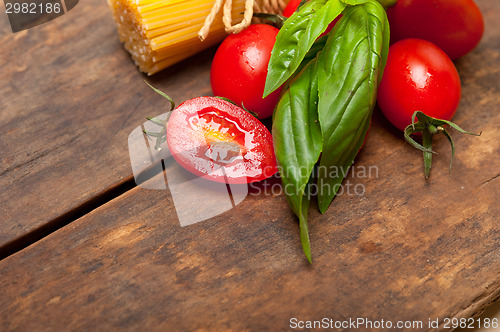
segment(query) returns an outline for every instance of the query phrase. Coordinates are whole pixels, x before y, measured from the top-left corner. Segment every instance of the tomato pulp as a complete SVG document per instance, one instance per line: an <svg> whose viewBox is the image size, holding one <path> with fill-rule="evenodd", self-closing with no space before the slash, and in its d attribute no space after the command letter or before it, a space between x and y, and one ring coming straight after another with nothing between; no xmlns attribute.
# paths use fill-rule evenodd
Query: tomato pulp
<svg viewBox="0 0 500 332"><path fill-rule="evenodd" d="M215 97L200 97L186 101L173 111L167 125L167 143L170 151L177 162L186 169L192 173L210 180L225 183L249 183L263 180L275 174L277 169L271 134L264 125L249 113L235 105Z"/></svg>
<svg viewBox="0 0 500 332"><path fill-rule="evenodd" d="M418 39L407 39L395 43L390 47L386 66L378 91L378 103L382 112L393 125L402 130L412 123L412 116L416 111L420 111L431 117L450 121L457 110L461 95L461 86L458 73L452 61L439 47L427 41Z"/></svg>

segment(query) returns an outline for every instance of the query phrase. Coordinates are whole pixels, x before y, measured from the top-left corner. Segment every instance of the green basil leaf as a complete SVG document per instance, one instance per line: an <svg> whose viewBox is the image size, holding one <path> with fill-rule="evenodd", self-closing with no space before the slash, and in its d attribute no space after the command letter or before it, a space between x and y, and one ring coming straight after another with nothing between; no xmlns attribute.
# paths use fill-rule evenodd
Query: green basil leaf
<svg viewBox="0 0 500 332"><path fill-rule="evenodd" d="M304 58L299 66L296 71L296 73L297 73L301 72L304 67L310 62L317 57L318 52L320 52L324 47L326 43L328 36L327 37L326 35L319 38L315 41L310 49L306 54Z"/></svg>
<svg viewBox="0 0 500 332"><path fill-rule="evenodd" d="M272 131L275 151L279 166L282 183L286 197L294 213L299 217L302 245L307 258L311 262L311 256L309 240L307 229L307 218L310 196L307 192L307 188L312 172L321 153L322 143L322 136L317 113L318 93L317 70L316 66L317 62L313 59L292 81L288 89L281 98L277 106L274 118Z"/></svg>
<svg viewBox="0 0 500 332"><path fill-rule="evenodd" d="M363 4L368 2L370 0L340 0L346 4L351 5L358 5Z"/></svg>
<svg viewBox="0 0 500 332"><path fill-rule="evenodd" d="M397 0L378 0L379 4L380 2L383 7L384 5L384 8L388 8L394 6L397 2Z"/></svg>
<svg viewBox="0 0 500 332"><path fill-rule="evenodd" d="M368 2L370 0L340 0L343 2L348 5L358 5L363 4ZM386 8L393 6L396 4L397 0L377 0L380 4Z"/></svg>
<svg viewBox="0 0 500 332"><path fill-rule="evenodd" d="M307 220L310 203L311 187L313 184L312 177L310 182L308 182L305 188L303 196L299 218L300 237L303 250L304 253L309 262L312 263L312 255L311 251Z"/></svg>
<svg viewBox="0 0 500 332"><path fill-rule="evenodd" d="M303 6L286 21L277 36L275 45L272 51L270 60L268 66L268 71L264 91L264 97L268 95L279 87L294 74L309 50L318 37L325 31L328 26L344 9L346 5L339 0L311 0Z"/></svg>
<svg viewBox="0 0 500 332"><path fill-rule="evenodd" d="M301 72L304 67L310 62L315 59L318 53L319 52L323 49L325 44L328 37L329 36L323 36L319 38L318 38L311 48L307 53L297 70L296 69L295 75L296 75ZM289 87L289 82L296 76L292 76L292 79L287 82L283 85L283 91L286 91ZM273 114L272 121L274 124L275 111ZM317 109L317 104L315 108Z"/></svg>
<svg viewBox="0 0 500 332"><path fill-rule="evenodd" d="M318 72L319 102L318 107L319 119L323 136L323 151L318 172L318 200L320 211L324 214L340 187L341 183L359 150L369 127L371 115L376 101L377 88L382 76L387 57L389 42L389 26L384 8L376 0L371 0L364 4L347 8L333 33L329 37L323 50L318 57Z"/></svg>

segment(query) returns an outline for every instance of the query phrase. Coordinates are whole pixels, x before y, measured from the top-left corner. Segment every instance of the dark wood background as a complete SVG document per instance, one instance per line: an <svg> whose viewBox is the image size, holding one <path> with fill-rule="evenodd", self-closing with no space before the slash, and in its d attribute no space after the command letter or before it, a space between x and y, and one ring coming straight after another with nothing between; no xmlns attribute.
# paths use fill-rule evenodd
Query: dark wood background
<svg viewBox="0 0 500 332"><path fill-rule="evenodd" d="M0 15L0 258L0 331L51 330L288 330L290 317L302 320L365 318L372 320L422 320L426 331L428 319L474 316L500 295L499 155L500 87L500 3L496 0L477 0L486 20L486 33L477 50L455 62L462 80L463 96L455 121L467 130L483 133L479 138L452 133L458 146L453 168L448 174L449 146L442 136L435 141L436 157L430 180L424 180L420 153L405 143L400 134L376 110L367 143L357 159L356 167L377 167L378 173L369 177L348 178L350 185L363 185L364 195L339 195L324 216L312 209L310 225L314 265L307 264L301 251L297 222L281 194L261 195L256 188L238 207L210 220L187 227L179 225L170 192L137 188L132 177L127 146L127 136L149 116L164 113L169 106L142 81L147 80L179 101L202 95L210 95L209 70L213 48L148 79L138 72L119 43L111 13L104 1L86 0L62 17L30 30L12 34L6 15ZM272 178L260 186L278 184Z"/></svg>

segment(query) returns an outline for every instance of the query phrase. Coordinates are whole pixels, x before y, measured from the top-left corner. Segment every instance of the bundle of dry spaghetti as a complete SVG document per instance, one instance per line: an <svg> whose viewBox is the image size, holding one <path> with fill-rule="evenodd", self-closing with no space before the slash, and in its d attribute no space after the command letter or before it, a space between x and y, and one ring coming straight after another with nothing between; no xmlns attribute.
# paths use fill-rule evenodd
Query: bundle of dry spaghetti
<svg viewBox="0 0 500 332"><path fill-rule="evenodd" d="M281 12L286 5L286 0L233 0L225 0L224 9L220 10L224 0L108 0L116 22L120 39L140 70L151 75L221 41L227 33L237 33L249 25L252 18L253 10L264 12Z"/></svg>

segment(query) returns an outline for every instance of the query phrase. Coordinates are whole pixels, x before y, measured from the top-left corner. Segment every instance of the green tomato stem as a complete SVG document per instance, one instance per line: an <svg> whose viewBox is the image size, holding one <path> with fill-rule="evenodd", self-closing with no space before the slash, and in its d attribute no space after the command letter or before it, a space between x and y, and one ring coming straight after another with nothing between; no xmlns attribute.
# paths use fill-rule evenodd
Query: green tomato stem
<svg viewBox="0 0 500 332"><path fill-rule="evenodd" d="M422 130L423 145L427 150L432 151L432 139L433 135L438 131L436 131L433 133L431 132L435 130L435 127L431 125L428 129L433 128L433 130L423 131ZM432 164L432 152L424 151L423 154L424 163L425 177L428 178L429 176Z"/></svg>
<svg viewBox="0 0 500 332"><path fill-rule="evenodd" d="M432 137L437 134L442 133L447 138L450 143L452 151L450 165L450 173L455 152L455 146L450 134L448 132L443 126L448 125L461 133L478 136L482 133L477 134L465 131L453 122L446 120L438 119L428 116L422 112L418 111L412 115L412 123L404 129L404 135L405 139L409 144L423 152L424 166L424 174L427 179L429 176L432 164L432 156L435 152L432 151ZM413 134L418 132L422 133L422 144L417 143L411 136ZM414 119L418 119L417 123Z"/></svg>

